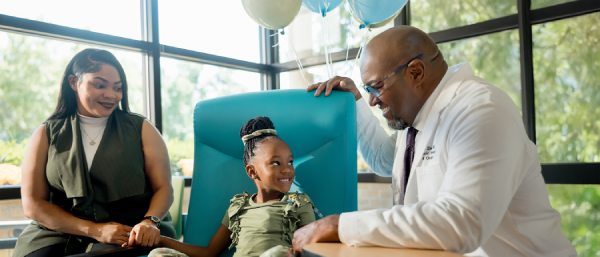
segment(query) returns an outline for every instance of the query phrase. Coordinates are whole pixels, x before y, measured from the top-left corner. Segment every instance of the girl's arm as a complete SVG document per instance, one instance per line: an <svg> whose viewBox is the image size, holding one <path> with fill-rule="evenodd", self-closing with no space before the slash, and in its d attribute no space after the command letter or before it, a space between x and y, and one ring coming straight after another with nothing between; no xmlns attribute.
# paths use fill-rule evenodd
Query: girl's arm
<svg viewBox="0 0 600 257"><path fill-rule="evenodd" d="M46 165L49 146L44 125L40 126L34 133L27 148L22 164L22 183L21 188L22 204L25 216L36 221L41 225L49 229L69 234L91 237L103 243L116 244L121 244L127 241L127 235L131 228L128 226L116 223L96 223L86 220L78 218L54 204L48 202L49 192L49 186L46 179Z"/></svg>
<svg viewBox="0 0 600 257"><path fill-rule="evenodd" d="M231 232L228 228L223 225L221 225L211 239L208 247L204 247L196 246L188 244L166 237L162 236L160 240L160 246L171 248L186 254L191 257L215 257L219 255L222 251L226 249L227 245L231 242L230 237Z"/></svg>

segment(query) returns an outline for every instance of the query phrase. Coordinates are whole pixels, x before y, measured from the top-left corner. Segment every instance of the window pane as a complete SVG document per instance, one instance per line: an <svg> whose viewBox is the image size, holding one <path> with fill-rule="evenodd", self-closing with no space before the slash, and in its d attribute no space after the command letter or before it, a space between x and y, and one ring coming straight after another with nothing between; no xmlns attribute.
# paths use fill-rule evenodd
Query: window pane
<svg viewBox="0 0 600 257"><path fill-rule="evenodd" d="M376 28L371 31L364 29L359 29L359 23L352 16L347 8L347 4L343 4L326 14L324 18L320 15L310 11L306 7L302 6L300 11L292 23L285 28L285 35L279 35L279 44L280 62L284 62L296 60L294 50L299 58L303 58L320 55L324 55L326 46L329 46L329 53L336 52L345 51L349 48L356 48L366 39L374 36L388 28L393 27L393 21L380 28Z"/></svg>
<svg viewBox="0 0 600 257"><path fill-rule="evenodd" d="M171 0L169 1L159 1L159 16L160 40L162 44L213 54L254 62L260 62L259 33L259 26L246 14L240 1L197 1Z"/></svg>
<svg viewBox="0 0 600 257"><path fill-rule="evenodd" d="M561 223L564 232L575 247L579 257L596 257L600 250L600 220L600 186L596 185L547 185L551 203L553 207L561 214Z"/></svg>
<svg viewBox="0 0 600 257"><path fill-rule="evenodd" d="M173 171L181 171L187 176L192 176L193 150L193 112L195 105L198 101L223 96L246 92L257 91L261 90L260 74L252 72L231 69L162 57L161 59L162 93L163 134L169 150Z"/></svg>
<svg viewBox="0 0 600 257"><path fill-rule="evenodd" d="M517 13L516 1L498 0L469 0L459 1L437 0L412 0L410 5L411 17L411 25L419 28L429 33L448 29L454 27L472 24Z"/></svg>
<svg viewBox="0 0 600 257"><path fill-rule="evenodd" d="M534 9L541 8L563 3L575 1L573 0L532 0L531 3L531 9Z"/></svg>
<svg viewBox="0 0 600 257"><path fill-rule="evenodd" d="M12 239L18 237L30 221L24 218L24 216L20 199L16 199L12 200L1 200L0 203L1 208L0 209L0 240ZM10 249L4 249L0 250L0 256L13 256L13 248ZM2 174L1 170L0 174Z"/></svg>
<svg viewBox="0 0 600 257"><path fill-rule="evenodd" d="M0 3L0 12L7 15L50 23L81 29L135 39L141 40L142 30L140 1L104 0L102 2L87 0L54 0L50 1L30 0L2 0Z"/></svg>
<svg viewBox="0 0 600 257"><path fill-rule="evenodd" d="M511 97L519 109L521 105L520 63L519 36L517 30L511 30L468 39L439 44L439 47L443 54L449 66L464 62L468 62L474 70L475 74L503 90Z"/></svg>
<svg viewBox="0 0 600 257"><path fill-rule="evenodd" d="M533 46L535 90L536 127L538 148L542 162L600 162L600 100L600 61L600 50L597 46L600 42L600 12L587 15L533 26Z"/></svg>
<svg viewBox="0 0 600 257"><path fill-rule="evenodd" d="M20 184L20 167L26 144L34 129L40 125L51 113L55 109L60 83L65 67L74 54L87 47L97 47L88 45L78 44L36 37L24 36L20 34L8 33L0 31L0 110L1 114L0 119L0 174L4 175L0 184ZM130 107L133 112L144 114L144 92L141 54L139 53L101 47L110 51L119 59L125 70L129 86Z"/></svg>
<svg viewBox="0 0 600 257"><path fill-rule="evenodd" d="M327 65L324 64L305 68L303 74L298 70L280 73L280 89L288 89L297 88L304 89L309 85L318 82L322 82L329 79ZM352 60L333 63L331 67L333 75L337 75L347 77L349 77L354 80L358 86L362 83L358 66L359 64L356 60L352 59Z"/></svg>

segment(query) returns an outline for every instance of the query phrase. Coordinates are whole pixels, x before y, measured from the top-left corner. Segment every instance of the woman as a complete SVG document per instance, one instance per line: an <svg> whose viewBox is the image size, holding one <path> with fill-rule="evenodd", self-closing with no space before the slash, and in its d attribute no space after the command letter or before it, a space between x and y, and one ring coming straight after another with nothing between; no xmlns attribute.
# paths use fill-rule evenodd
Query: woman
<svg viewBox="0 0 600 257"><path fill-rule="evenodd" d="M108 51L96 49L85 49L74 56L65 69L56 110L33 134L26 152L22 167L22 184L21 188L22 202L25 215L33 221L18 238L14 256L59 256L85 252L94 242L117 246L153 246L159 243L160 234L173 236L173 230L170 224L160 221L165 217L173 198L170 180L169 160L165 144L157 130L143 117L129 112L127 96L127 83L123 68L115 57Z"/></svg>

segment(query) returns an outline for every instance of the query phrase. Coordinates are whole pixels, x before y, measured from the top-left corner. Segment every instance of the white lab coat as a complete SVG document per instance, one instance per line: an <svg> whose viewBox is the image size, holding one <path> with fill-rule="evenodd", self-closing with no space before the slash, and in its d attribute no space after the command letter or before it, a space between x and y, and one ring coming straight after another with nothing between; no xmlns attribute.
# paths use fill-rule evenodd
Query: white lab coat
<svg viewBox="0 0 600 257"><path fill-rule="evenodd" d="M550 205L537 154L536 146L528 139L520 115L511 99L503 92L474 76L469 64L461 64L449 68L443 79L418 113L414 125L419 131L416 138L415 154L405 196L397 195L404 200L404 205L396 205L389 209L382 209L344 213L340 215L339 230L340 241L350 245L361 246L375 245L384 247L442 249L477 256L504 257L555 257L576 256L576 252L561 231L560 216ZM358 138L363 156L372 169L382 175L395 176L397 181L403 181L403 160L406 136L406 130L399 132L397 138L386 134L364 100L358 100L357 104L358 126ZM403 186L399 185L397 192L401 192Z"/></svg>

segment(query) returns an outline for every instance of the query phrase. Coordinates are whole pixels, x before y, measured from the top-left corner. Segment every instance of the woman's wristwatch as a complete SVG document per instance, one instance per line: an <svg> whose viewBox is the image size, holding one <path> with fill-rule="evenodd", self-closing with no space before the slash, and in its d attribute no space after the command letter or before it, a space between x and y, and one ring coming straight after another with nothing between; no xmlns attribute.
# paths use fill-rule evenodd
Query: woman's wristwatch
<svg viewBox="0 0 600 257"><path fill-rule="evenodd" d="M153 222L156 226L156 227L160 227L160 222L161 222L160 218L159 218L155 216L145 216L144 219L148 219Z"/></svg>

